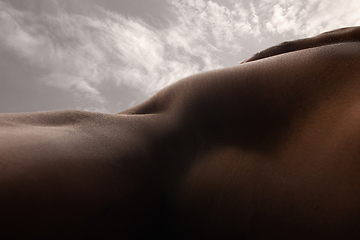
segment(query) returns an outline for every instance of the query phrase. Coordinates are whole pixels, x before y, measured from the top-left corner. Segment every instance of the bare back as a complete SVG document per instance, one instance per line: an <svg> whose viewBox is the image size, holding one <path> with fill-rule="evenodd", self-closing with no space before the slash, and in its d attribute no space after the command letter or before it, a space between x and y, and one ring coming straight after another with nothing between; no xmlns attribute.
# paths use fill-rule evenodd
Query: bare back
<svg viewBox="0 0 360 240"><path fill-rule="evenodd" d="M1 179L1 205L20 209L14 214L7 210L9 235L25 228L26 234L43 237L53 236L60 231L68 238L73 232L85 237L91 226L97 226L100 233L111 231L135 239L137 230L144 229L144 236L156 235L163 238L198 239L239 238L248 239L332 239L359 237L360 182L359 139L360 46L357 42L302 50L231 68L218 70L191 76L164 89L144 103L116 115L108 115L78 112L56 112L32 114L7 114L1 116L0 141ZM38 234L44 222L48 228ZM60 197L63 202L54 204Z"/></svg>

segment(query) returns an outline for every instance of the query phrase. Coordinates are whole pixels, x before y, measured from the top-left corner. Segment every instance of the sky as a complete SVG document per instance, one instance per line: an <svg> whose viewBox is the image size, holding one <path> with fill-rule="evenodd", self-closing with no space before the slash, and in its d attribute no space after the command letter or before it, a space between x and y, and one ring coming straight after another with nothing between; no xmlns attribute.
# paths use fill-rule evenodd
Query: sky
<svg viewBox="0 0 360 240"><path fill-rule="evenodd" d="M354 0L202 0L0 0L0 113L46 111L72 109L110 113L116 113L139 104L166 86L192 74L219 68L234 66L261 50L284 41L314 36L323 32L339 28L360 25L360 0Z"/></svg>

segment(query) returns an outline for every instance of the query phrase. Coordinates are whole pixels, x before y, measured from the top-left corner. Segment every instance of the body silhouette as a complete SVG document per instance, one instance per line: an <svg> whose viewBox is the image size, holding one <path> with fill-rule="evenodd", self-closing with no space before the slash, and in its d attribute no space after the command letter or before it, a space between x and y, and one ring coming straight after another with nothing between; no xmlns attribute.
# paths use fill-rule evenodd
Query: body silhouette
<svg viewBox="0 0 360 240"><path fill-rule="evenodd" d="M317 37L285 43L257 54L243 64L229 68L206 72L187 77L165 88L140 105L117 114L105 114L77 111L62 111L0 115L0 238L5 239L69 239L83 237L98 237L104 239L143 239L154 237L161 239L360 239L360 47L359 28L349 28L326 33Z"/></svg>

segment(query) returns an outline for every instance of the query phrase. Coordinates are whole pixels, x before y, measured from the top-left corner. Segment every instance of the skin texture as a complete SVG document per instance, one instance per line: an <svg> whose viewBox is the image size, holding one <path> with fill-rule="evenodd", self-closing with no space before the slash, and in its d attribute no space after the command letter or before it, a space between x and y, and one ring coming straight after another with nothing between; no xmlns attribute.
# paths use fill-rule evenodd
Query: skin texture
<svg viewBox="0 0 360 240"><path fill-rule="evenodd" d="M286 41L282 43L275 46L269 48L257 53L247 60L242 62L243 63L254 61L277 55L295 51L303 50L304 49L322 46L333 44L349 42L360 42L360 27L349 27L347 28L343 28L323 33L317 36L308 38L300 39L292 41Z"/></svg>
<svg viewBox="0 0 360 240"><path fill-rule="evenodd" d="M360 42L347 42L338 44L325 44L254 60L238 66L197 74L181 80L165 88L140 105L114 115L75 111L65 111L0 115L0 237L6 239L69 239L81 237L98 237L104 239L143 239L153 237L160 239L359 239L360 235L360 53Z"/></svg>

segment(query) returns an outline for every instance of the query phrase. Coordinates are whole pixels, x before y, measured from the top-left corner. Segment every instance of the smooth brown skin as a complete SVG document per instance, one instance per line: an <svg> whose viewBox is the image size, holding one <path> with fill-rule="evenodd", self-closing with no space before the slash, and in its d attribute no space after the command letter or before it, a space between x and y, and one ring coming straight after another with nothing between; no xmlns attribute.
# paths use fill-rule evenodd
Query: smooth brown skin
<svg viewBox="0 0 360 240"><path fill-rule="evenodd" d="M154 236L158 239L360 239L360 43L355 42L313 47L251 62L230 68L206 72L188 77L164 89L142 104L115 115L75 111L65 111L0 115L0 239L69 239L81 237L108 239L147 239Z"/></svg>
<svg viewBox="0 0 360 240"><path fill-rule="evenodd" d="M300 39L292 41L286 41L280 44L266 49L262 51L257 53L250 58L242 62L243 63L254 61L277 55L300 50L316 47L339 43L352 42L360 42L360 27L346 27L348 28L343 28L323 33L317 36L308 38Z"/></svg>

